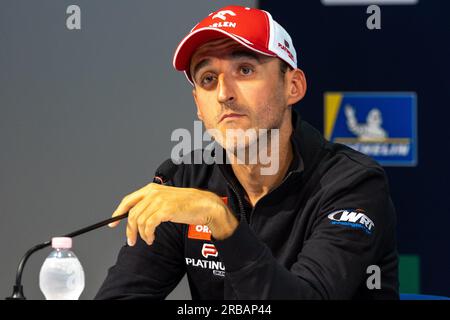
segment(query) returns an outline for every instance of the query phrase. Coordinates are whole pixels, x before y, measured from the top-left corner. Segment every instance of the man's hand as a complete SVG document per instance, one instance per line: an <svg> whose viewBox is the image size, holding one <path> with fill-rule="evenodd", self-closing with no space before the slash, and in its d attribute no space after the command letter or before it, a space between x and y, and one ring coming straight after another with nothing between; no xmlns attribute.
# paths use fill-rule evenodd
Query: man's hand
<svg viewBox="0 0 450 320"><path fill-rule="evenodd" d="M196 225L206 225L210 230L213 237L219 240L225 239L233 233L239 223L236 218L220 197L211 192L192 188L180 188L150 183L144 187L124 197L120 204L114 212L112 216L113 217L129 212L127 228L126 232L128 245L133 246L136 242L138 232L143 240L149 245L153 243L155 235L155 229L160 223L170 221L176 223L180 223ZM119 225L119 220L110 224L110 228Z"/></svg>

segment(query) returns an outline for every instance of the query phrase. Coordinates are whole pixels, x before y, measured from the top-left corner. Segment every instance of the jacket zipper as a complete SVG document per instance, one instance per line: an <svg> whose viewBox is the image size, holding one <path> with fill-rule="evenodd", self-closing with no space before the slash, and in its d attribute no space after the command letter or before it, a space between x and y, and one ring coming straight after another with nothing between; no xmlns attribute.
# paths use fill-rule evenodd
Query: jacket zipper
<svg viewBox="0 0 450 320"><path fill-rule="evenodd" d="M287 179L291 176L292 172L291 170L284 178L280 184L274 189L272 190L263 197L265 197L269 195L279 188L280 186L284 184ZM248 223L249 223L249 225L251 220L257 204L253 207L253 208L249 216Z"/></svg>
<svg viewBox="0 0 450 320"><path fill-rule="evenodd" d="M244 206L242 200L239 195L235 186L231 181L227 181L228 186L232 189L233 193L236 195L238 202L240 213L241 217L245 218L247 221L246 216L246 214Z"/></svg>
<svg viewBox="0 0 450 320"><path fill-rule="evenodd" d="M237 198L240 211L242 217L244 217L247 221L250 226L251 224L252 217L256 207L256 204L251 211L249 216L248 219L247 218L244 206L243 207L243 202L233 182L226 179L227 181L228 186L232 189ZM267 194L263 197L268 196L268 195L276 190L292 175L292 171L286 175L282 181L276 188L272 190Z"/></svg>

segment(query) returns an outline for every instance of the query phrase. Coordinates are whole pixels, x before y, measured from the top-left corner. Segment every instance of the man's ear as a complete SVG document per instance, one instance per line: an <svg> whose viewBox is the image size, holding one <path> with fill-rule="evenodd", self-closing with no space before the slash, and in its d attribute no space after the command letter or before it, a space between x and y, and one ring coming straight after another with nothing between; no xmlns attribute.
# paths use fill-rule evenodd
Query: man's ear
<svg viewBox="0 0 450 320"><path fill-rule="evenodd" d="M307 87L306 78L302 70L297 68L287 72L287 84L288 82L287 91L288 89L287 96L287 104L292 105L296 103L302 99L305 95Z"/></svg>
<svg viewBox="0 0 450 320"><path fill-rule="evenodd" d="M196 92L196 91L195 87L192 91L192 93L197 109L197 115L199 120L203 121L203 117L199 108Z"/></svg>

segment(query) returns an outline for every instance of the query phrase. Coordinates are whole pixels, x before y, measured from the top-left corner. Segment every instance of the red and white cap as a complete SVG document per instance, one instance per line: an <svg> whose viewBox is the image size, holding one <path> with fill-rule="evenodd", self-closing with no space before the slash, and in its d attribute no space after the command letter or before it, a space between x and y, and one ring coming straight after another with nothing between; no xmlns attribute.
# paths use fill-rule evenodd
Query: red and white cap
<svg viewBox="0 0 450 320"><path fill-rule="evenodd" d="M194 27L187 36L184 37L176 49L173 60L173 64L176 70L184 71L188 79L192 84L192 80L189 71L191 58L196 49L200 46L209 41L225 37L229 37L244 46L256 52L269 56L278 57L283 60L295 69L297 66L297 61L296 52L290 36L284 28L275 21L269 13L263 10L253 8L238 6L227 6L211 13Z"/></svg>

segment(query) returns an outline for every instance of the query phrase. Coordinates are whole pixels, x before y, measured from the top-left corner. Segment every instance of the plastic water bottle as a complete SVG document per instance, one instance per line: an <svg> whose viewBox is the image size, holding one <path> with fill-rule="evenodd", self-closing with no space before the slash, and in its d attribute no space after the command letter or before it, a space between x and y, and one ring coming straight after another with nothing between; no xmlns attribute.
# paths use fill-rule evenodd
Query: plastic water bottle
<svg viewBox="0 0 450 320"><path fill-rule="evenodd" d="M41 268L39 278L39 285L42 292L47 300L77 300L84 289L85 283L84 271L78 259L70 249L72 248L72 239L65 237L56 237L52 239L52 246L54 249L46 259Z"/></svg>

